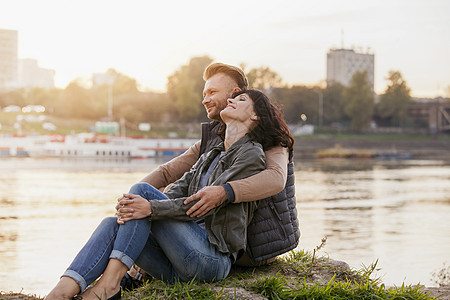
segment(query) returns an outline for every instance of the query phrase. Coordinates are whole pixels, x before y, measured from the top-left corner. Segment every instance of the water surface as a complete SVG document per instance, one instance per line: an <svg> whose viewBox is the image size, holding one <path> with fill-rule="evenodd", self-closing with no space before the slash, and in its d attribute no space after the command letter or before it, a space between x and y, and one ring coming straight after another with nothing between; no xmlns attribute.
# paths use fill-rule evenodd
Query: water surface
<svg viewBox="0 0 450 300"><path fill-rule="evenodd" d="M432 273L450 261L450 162L439 161L315 160L296 162L296 188L297 204L302 233L300 248L311 250L320 243L321 237L328 236L327 244L320 254L345 261L355 268L370 264L378 259L379 274L388 285L407 283L433 285ZM33 293L44 295L51 289L102 218L113 214L116 199L132 185L161 163L161 160L77 160L16 158L0 159L0 272L0 290Z"/></svg>

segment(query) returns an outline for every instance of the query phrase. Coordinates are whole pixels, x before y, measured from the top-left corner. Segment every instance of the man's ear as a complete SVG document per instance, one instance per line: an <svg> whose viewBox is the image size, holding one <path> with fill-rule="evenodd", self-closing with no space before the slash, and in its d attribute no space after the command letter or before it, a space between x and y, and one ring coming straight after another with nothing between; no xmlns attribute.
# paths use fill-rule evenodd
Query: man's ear
<svg viewBox="0 0 450 300"><path fill-rule="evenodd" d="M235 87L232 91L231 95L232 94L236 92L240 91L242 90L238 87Z"/></svg>

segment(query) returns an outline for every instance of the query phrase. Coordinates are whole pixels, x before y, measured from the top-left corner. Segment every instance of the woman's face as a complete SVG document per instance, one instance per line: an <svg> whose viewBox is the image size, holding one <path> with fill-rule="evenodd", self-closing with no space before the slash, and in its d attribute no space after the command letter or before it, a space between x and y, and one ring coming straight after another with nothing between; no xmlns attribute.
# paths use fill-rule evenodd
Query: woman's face
<svg viewBox="0 0 450 300"><path fill-rule="evenodd" d="M236 121L244 123L249 123L250 125L253 121L257 120L256 114L254 110L254 105L253 101L248 94L244 93L239 95L234 98L229 98L227 101L227 106L222 110L220 114L223 121L227 124L231 121Z"/></svg>

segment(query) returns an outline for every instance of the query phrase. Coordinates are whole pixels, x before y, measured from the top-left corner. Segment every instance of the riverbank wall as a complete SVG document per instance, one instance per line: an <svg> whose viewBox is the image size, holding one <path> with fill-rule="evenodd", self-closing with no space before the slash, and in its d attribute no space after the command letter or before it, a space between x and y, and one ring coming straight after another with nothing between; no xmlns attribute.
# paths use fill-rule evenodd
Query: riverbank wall
<svg viewBox="0 0 450 300"><path fill-rule="evenodd" d="M317 151L331 149L364 150L368 150L380 154L400 154L398 155L410 154L413 159L450 159L450 139L423 139L413 140L403 139L395 140L397 139L382 140L366 138L362 137L357 139L345 138L339 138L327 136L319 137L315 136L314 138L302 137L295 139L294 149L296 159L307 159L316 158Z"/></svg>

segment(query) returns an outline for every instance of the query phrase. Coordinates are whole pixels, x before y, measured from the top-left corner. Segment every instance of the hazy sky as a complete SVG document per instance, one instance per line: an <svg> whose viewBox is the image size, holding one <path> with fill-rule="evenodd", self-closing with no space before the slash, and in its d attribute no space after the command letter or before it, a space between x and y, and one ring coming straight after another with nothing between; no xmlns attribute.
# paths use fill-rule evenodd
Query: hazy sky
<svg viewBox="0 0 450 300"><path fill-rule="evenodd" d="M326 52L333 47L341 47L342 33L345 48L353 46L367 52L368 47L375 55L375 91L382 92L386 86L385 78L390 70L400 70L415 95L432 97L445 94L445 90L450 84L450 0L358 0L352 1L324 0L256 1L236 0L219 1L209 0L202 1L190 0L171 1L131 0L124 1L110 0L0 0L0 28L19 30L19 58L36 58L41 67L53 69L57 72L55 78L57 87L64 87L77 77L89 77L95 72L104 72L111 67L128 76L135 78L143 89L164 91L166 86L167 77L194 56L208 55L216 61L234 64L246 63L248 68L268 66L275 71L289 84L314 84L326 78Z"/></svg>

